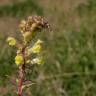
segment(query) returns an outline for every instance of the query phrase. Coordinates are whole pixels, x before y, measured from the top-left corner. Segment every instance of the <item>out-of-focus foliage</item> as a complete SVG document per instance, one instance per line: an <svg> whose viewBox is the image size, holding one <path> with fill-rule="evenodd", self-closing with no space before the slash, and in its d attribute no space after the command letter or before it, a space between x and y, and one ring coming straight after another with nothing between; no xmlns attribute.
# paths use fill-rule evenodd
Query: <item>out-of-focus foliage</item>
<svg viewBox="0 0 96 96"><path fill-rule="evenodd" d="M16 16L20 17L28 15L29 13L33 13L33 12L39 15L42 15L43 14L42 7L39 7L36 3L37 0L35 2L32 0L26 0L22 2L17 2L13 4L8 5L0 6L0 16Z"/></svg>
<svg viewBox="0 0 96 96"><path fill-rule="evenodd" d="M3 16L8 19L7 15L8 17L13 16L14 20L18 15L18 18L24 17L30 14L34 14L34 12L38 14L43 15L48 18L48 19L52 26L54 32L48 32L43 34L46 41L47 51L47 57L46 64L42 66L35 66L31 69L27 75L28 79L32 80L33 85L28 89L27 90L28 93L33 95L34 96L95 96L96 94L96 63L96 1L94 0L35 0L30 1L26 0L21 3L15 3L11 6L12 5L5 5L0 7L0 15L2 20ZM13 74L16 73L16 68L17 68L14 63L15 49L13 50L6 45L8 44L5 44L5 35L7 32L0 37L0 50L1 48L0 57L0 88L1 88L6 85L11 91L12 89L8 86L12 85L8 76L15 77ZM11 96L11 93L3 96ZM14 32L11 34L15 34L15 29L14 27ZM18 33L16 37L18 38ZM2 91L0 94L3 94ZM5 23L5 27L6 29L6 25ZM2 31L4 30L0 30L0 32ZM29 91L30 89L31 93Z"/></svg>

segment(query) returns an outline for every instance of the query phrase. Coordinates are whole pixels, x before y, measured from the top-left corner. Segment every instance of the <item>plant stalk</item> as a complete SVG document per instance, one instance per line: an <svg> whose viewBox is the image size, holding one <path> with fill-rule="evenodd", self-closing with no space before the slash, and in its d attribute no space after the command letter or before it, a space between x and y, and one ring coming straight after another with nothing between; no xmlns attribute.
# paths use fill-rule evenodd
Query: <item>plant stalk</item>
<svg viewBox="0 0 96 96"><path fill-rule="evenodd" d="M18 96L22 96L23 94L22 85L23 87L23 82L25 78L25 62L26 64L25 59L25 49L27 47L22 48L22 53L24 61L24 62L19 68L19 76L18 89Z"/></svg>

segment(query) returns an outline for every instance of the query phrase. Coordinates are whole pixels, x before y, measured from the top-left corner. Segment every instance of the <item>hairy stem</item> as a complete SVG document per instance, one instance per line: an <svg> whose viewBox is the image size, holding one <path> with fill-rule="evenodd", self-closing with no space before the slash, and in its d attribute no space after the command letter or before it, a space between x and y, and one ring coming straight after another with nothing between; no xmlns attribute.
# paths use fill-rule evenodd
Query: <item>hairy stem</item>
<svg viewBox="0 0 96 96"><path fill-rule="evenodd" d="M22 48L22 53L24 61L24 62L19 68L19 76L18 89L18 96L22 96L23 90L22 91L23 82L25 78L25 49L27 47Z"/></svg>

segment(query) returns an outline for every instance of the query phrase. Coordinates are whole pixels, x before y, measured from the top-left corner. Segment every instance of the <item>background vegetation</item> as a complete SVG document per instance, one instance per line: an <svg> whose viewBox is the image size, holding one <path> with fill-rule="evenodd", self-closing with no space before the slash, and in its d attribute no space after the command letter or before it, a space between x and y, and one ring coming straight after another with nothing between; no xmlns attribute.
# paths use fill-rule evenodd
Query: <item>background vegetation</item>
<svg viewBox="0 0 96 96"><path fill-rule="evenodd" d="M45 36L47 49L47 57L46 64L43 66L34 66L28 74L28 78L34 83L31 87L26 90L29 95L30 96L96 96L96 0L0 0L0 96L15 96L13 92L14 92L14 86L12 82L17 75L17 71L18 69L14 63L15 49L16 48L10 48L6 43L6 38L9 36L15 36L17 39L19 35L20 36L18 28L18 25L21 19L27 17L27 16L36 14L41 15L47 18L53 28L53 32L46 32Z"/></svg>

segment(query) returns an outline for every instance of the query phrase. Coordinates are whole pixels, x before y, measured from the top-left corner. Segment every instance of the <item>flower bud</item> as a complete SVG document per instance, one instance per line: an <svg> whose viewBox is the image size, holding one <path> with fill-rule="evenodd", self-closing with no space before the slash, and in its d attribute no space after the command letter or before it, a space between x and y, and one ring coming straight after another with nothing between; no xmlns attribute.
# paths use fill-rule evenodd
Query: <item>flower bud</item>
<svg viewBox="0 0 96 96"><path fill-rule="evenodd" d="M25 27L26 23L26 21L24 20L22 20L19 26L20 28Z"/></svg>
<svg viewBox="0 0 96 96"><path fill-rule="evenodd" d="M24 33L25 31L26 21L24 20L22 20L19 26L21 33Z"/></svg>
<svg viewBox="0 0 96 96"><path fill-rule="evenodd" d="M31 31L34 31L37 27L37 23L33 23L31 27Z"/></svg>
<svg viewBox="0 0 96 96"><path fill-rule="evenodd" d="M34 36L32 35L35 35L30 32L26 32L23 34L25 43L29 43L32 39Z"/></svg>

